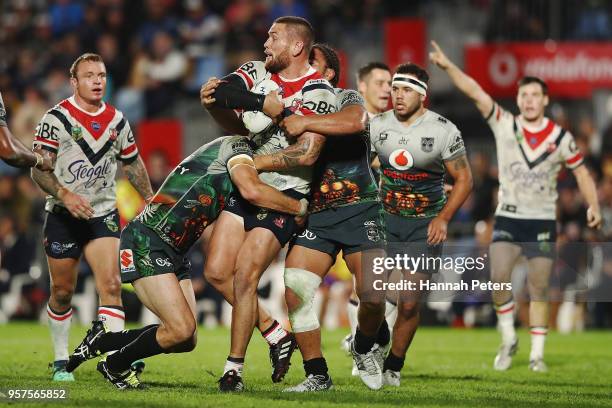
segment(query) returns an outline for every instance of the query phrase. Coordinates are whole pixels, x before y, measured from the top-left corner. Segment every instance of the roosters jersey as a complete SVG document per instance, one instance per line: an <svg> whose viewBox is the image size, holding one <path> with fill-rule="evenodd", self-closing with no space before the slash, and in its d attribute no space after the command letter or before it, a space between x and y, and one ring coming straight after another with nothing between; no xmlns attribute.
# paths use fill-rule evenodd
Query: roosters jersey
<svg viewBox="0 0 612 408"><path fill-rule="evenodd" d="M88 199L94 210L94 217L105 215L116 208L115 179L118 159L128 164L137 158L138 152L133 135L127 120L122 113L109 104L104 103L96 113L87 112L78 107L73 97L58 103L44 115L36 129L34 145L55 153L57 157L54 172L60 184L69 190ZM61 201L52 196L47 196L45 209L50 212L54 205L62 205Z"/></svg>
<svg viewBox="0 0 612 408"><path fill-rule="evenodd" d="M530 131L523 126L519 118L514 116L495 103L487 120L495 137L498 161L500 186L498 196L499 203L495 215L513 218L552 220L556 219L557 177L563 165L570 169L574 169L583 163L583 157L577 147L573 135L546 117L539 131Z"/></svg>
<svg viewBox="0 0 612 408"><path fill-rule="evenodd" d="M270 79L279 85L278 93L285 107L293 113L305 115L314 114L326 114L336 111L336 96L333 88L314 68L310 68L302 77L289 80L276 73L271 73L265 69L265 63L261 61L251 61L244 64L233 73L243 80L247 89L251 89L264 79ZM303 166L284 171L274 172L264 172L260 174L260 179L265 183L281 191L293 189L305 194L309 193L312 176L312 168ZM271 129L255 136L253 140L259 147L255 153L260 155L274 153L287 147L290 143L283 131L274 125Z"/></svg>

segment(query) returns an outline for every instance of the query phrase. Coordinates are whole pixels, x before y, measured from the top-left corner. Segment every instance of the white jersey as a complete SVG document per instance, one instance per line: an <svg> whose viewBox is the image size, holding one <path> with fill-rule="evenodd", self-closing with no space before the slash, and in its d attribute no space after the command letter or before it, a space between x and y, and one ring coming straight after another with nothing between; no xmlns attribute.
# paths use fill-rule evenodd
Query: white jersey
<svg viewBox="0 0 612 408"><path fill-rule="evenodd" d="M127 164L137 158L138 152L133 135L127 120L121 112L105 102L96 113L89 113L78 107L73 97L61 102L48 111L37 126L34 145L50 151L57 155L54 173L60 184L72 192L88 199L94 210L94 217L106 215L116 208L115 180L117 168L117 158ZM62 205L61 201L52 196L47 196L45 209L50 212L54 205Z"/></svg>
<svg viewBox="0 0 612 408"><path fill-rule="evenodd" d="M495 215L513 218L523 219L556 220L557 178L563 164L570 169L574 169L583 163L583 157L577 147L573 135L546 117L540 130L530 131L524 127L519 119L495 103L487 121L495 137L498 161L500 186L498 196L499 203Z"/></svg>
<svg viewBox="0 0 612 408"><path fill-rule="evenodd" d="M334 90L328 81L322 78L320 74L313 68L309 69L306 74L299 78L289 80L276 73L271 73L265 69L265 63L261 61L251 61L244 64L233 73L243 80L249 90L265 79L270 79L279 85L278 92L282 99L285 108L296 114L306 115L311 114L325 114L336 111L336 98ZM293 169L277 172L262 172L259 177L265 183L281 191L292 189L304 194L309 194L312 177L312 167L298 167ZM270 154L286 148L290 143L283 131L276 127L271 129L256 136L253 140L260 147L256 150L256 154Z"/></svg>

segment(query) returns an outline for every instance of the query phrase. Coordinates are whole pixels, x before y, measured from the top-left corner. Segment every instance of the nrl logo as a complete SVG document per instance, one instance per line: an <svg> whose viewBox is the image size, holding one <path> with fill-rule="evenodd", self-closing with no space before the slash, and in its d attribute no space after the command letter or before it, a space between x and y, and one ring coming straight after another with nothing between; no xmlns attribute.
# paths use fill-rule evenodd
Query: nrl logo
<svg viewBox="0 0 612 408"><path fill-rule="evenodd" d="M433 151L434 139L433 137L422 137L421 140L421 147L422 151L428 153Z"/></svg>
<svg viewBox="0 0 612 408"><path fill-rule="evenodd" d="M71 135L74 141L78 141L83 138L82 132L82 128L80 126L76 126L72 128L72 130Z"/></svg>

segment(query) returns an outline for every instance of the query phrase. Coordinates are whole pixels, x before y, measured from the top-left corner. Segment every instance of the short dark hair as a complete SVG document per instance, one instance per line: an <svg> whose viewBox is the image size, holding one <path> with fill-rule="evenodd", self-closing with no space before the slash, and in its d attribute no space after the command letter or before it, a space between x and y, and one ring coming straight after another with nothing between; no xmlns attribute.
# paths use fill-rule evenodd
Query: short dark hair
<svg viewBox="0 0 612 408"><path fill-rule="evenodd" d="M327 44L321 43L315 43L312 47L310 58L314 58L314 50L316 49L320 51L323 55L326 61L326 66L334 71L334 77L329 81L334 88L339 82L341 69L340 66L340 61L337 53L334 48Z"/></svg>
<svg viewBox="0 0 612 408"><path fill-rule="evenodd" d="M409 74L415 76L419 80L427 84L429 80L429 76L426 70L418 65L414 63L404 63L406 64L401 64L396 67L395 73L404 74Z"/></svg>
<svg viewBox="0 0 612 408"><path fill-rule="evenodd" d="M78 67L81 62L87 61L98 62L102 62L103 64L103 60L101 56L97 54L93 53L85 53L80 56L75 60L71 66L69 71L71 79L72 78L76 78Z"/></svg>
<svg viewBox="0 0 612 408"><path fill-rule="evenodd" d="M311 24L305 19L301 17L293 16L285 16L277 18L274 22L276 24L285 24L291 27L301 38L303 40L306 51L309 53L313 45L314 41L314 30Z"/></svg>
<svg viewBox="0 0 612 408"><path fill-rule="evenodd" d="M390 68L385 63L374 61L375 62L370 62L367 64L363 66L358 70L357 77L358 82L360 81L364 81L367 76L375 69L379 69L383 70L388 71L390 72Z"/></svg>
<svg viewBox="0 0 612 408"><path fill-rule="evenodd" d="M518 88L532 83L536 83L540 85L542 89L543 94L546 95L548 94L548 87L545 81L538 77L532 76L524 76L519 80L517 84Z"/></svg>

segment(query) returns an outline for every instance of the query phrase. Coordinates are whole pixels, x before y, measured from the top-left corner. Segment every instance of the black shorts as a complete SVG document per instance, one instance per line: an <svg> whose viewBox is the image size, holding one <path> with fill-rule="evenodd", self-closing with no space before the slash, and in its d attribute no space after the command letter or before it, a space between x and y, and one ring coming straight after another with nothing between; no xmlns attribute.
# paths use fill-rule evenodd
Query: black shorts
<svg viewBox="0 0 612 408"><path fill-rule="evenodd" d="M515 243L521 246L524 256L529 259L535 257L555 258L556 230L556 220L537 220L517 219L500 216L496 216L493 234L493 242L508 242Z"/></svg>
<svg viewBox="0 0 612 408"><path fill-rule="evenodd" d="M106 215L85 220L75 218L63 207L55 205L52 212L47 213L43 230L45 251L48 257L59 259L70 258L79 259L82 253L84 246L90 241L98 238L107 237L112 237L119 238L120 234L120 224L118 212L116 209Z"/></svg>
<svg viewBox="0 0 612 408"><path fill-rule="evenodd" d="M346 255L374 248L382 248L384 244L384 229L381 211L383 207L377 202L366 202L328 209L309 215L307 223L307 228L293 239L291 245L297 245L329 254L334 260L341 249Z"/></svg>
<svg viewBox="0 0 612 408"><path fill-rule="evenodd" d="M425 257L436 258L442 256L443 244L431 245L427 244L428 233L427 233L429 224L433 218L410 218L384 212L384 219L386 231L387 245L387 256L390 257L402 256L406 255L410 257ZM432 266L430 269L426 268L417 272L432 274L439 271ZM433 266L433 263L428 264Z"/></svg>
<svg viewBox="0 0 612 408"><path fill-rule="evenodd" d="M294 215L287 214L276 211L255 206L243 198L238 192L234 192L230 196L227 201L224 211L228 211L243 218L245 232L258 227L266 229L271 231L280 243L281 247L288 243L295 233L299 231L300 227L295 222ZM299 200L307 196L294 190L290 189L282 192L288 196Z"/></svg>
<svg viewBox="0 0 612 408"><path fill-rule="evenodd" d="M120 276L123 283L130 283L140 278L170 273L174 273L178 280L190 279L191 263L185 255L178 252L166 243L153 231L138 221L131 221L121 233L119 259Z"/></svg>

